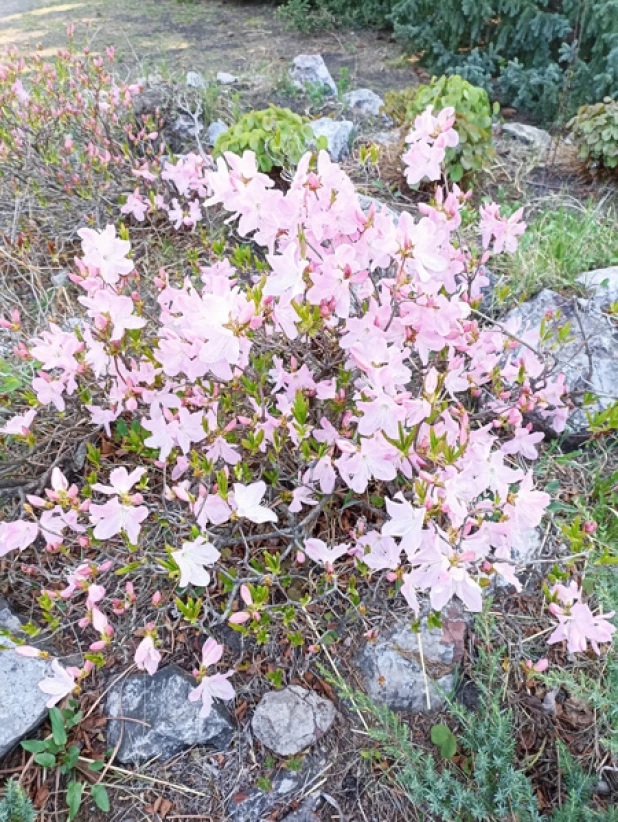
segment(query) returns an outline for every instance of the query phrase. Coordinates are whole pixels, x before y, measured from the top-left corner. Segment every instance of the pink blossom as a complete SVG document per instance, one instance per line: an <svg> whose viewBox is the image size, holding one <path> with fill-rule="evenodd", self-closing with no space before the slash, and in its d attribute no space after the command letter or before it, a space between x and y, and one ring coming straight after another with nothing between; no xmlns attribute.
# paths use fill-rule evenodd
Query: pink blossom
<svg viewBox="0 0 618 822"><path fill-rule="evenodd" d="M144 670L152 676L157 670L162 657L160 653L155 646L153 637L150 635L146 635L139 644L135 652L134 661L139 670Z"/></svg>
<svg viewBox="0 0 618 822"><path fill-rule="evenodd" d="M11 522L0 522L0 557L4 556L9 553L16 550L21 551L28 547L36 540L39 530L37 524L21 520L15 520Z"/></svg>
<svg viewBox="0 0 618 822"><path fill-rule="evenodd" d="M101 232L88 228L82 228L77 232L82 241L83 260L87 266L97 269L103 281L111 285L115 285L120 277L130 274L133 270L133 262L126 257L130 250L130 242L116 238L116 228L110 224Z"/></svg>
<svg viewBox="0 0 618 822"><path fill-rule="evenodd" d="M304 548L304 553L316 562L326 566L327 569L332 569L335 561L349 552L350 548L349 544L341 544L328 548L326 544L321 540L316 538L305 539Z"/></svg>
<svg viewBox="0 0 618 822"><path fill-rule="evenodd" d="M209 716L212 710L213 704L215 698L227 701L234 699L236 690L228 680L235 673L231 670L223 674L217 673L211 676L206 675L206 669L210 666L218 663L223 653L223 646L218 644L214 639L210 638L204 644L202 651L202 662L199 674L200 681L197 687L190 692L188 699L192 702L202 701L200 716L205 717Z"/></svg>
<svg viewBox="0 0 618 822"><path fill-rule="evenodd" d="M482 242L484 248L489 248L492 238L494 241L492 250L495 255L503 252L514 253L517 248L517 237L525 232L526 224L522 221L523 213L523 208L518 209L508 219L500 216L500 206L492 202L492 204L480 206Z"/></svg>
<svg viewBox="0 0 618 822"><path fill-rule="evenodd" d="M148 509L144 506L136 506L124 504L117 497L113 498L103 505L90 505L90 512L92 521L95 525L93 534L96 539L103 540L109 539L124 531L131 544L137 544L142 523L148 516Z"/></svg>
<svg viewBox="0 0 618 822"><path fill-rule="evenodd" d="M27 436L30 432L30 427L37 413L37 409L30 409L30 410L21 415L17 415L8 420L2 428L0 428L0 433L17 436Z"/></svg>

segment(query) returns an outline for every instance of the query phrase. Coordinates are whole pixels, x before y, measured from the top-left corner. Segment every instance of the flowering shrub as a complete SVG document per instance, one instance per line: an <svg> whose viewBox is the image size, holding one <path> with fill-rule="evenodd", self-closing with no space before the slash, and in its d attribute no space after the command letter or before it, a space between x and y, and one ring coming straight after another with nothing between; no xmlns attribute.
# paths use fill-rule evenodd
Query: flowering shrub
<svg viewBox="0 0 618 822"><path fill-rule="evenodd" d="M150 577L140 594L149 614L134 653L137 666L151 674L168 651L159 636L161 605L174 605L187 622L214 628L224 623L265 643L274 620L299 626L313 600L339 596L358 606L358 584L374 587L382 579L407 602L416 620L425 601L437 612L456 597L471 611L481 611L483 591L498 575L519 589L511 554L540 523L551 497L534 486L531 466L543 437L526 422L533 412L560 432L567 421L564 378L551 372L540 335L515 326L481 327L476 309L485 280L482 267L492 255L513 250L524 227L520 212L506 220L494 204L481 210L478 248L462 246L456 237L466 196L456 187L438 189L433 204L423 204L419 220L404 212L396 222L387 211L362 212L351 180L324 152L303 157L287 192L258 170L254 153L227 154L211 167L207 158L190 157L164 167L161 177L186 198L192 217L177 203L179 231L200 221L208 208L223 208L241 236L262 250L254 272L238 271L222 254L192 276L159 270L153 281L155 296L133 268L130 241L110 224L104 231L81 228L82 253L72 276L85 314L71 331L52 324L35 339L17 346L18 355L36 365L30 410L6 421L0 432L32 444L49 405L59 413L78 405L101 436L123 438L113 469L104 464L102 449L90 445L91 472L74 484L55 466L44 496L29 495L20 518L0 525L0 556L20 554L36 545L62 558L66 585L44 580L38 601L51 623L75 615L91 649L81 670L58 673L43 686L56 702L100 664L117 637L113 622L136 605L135 585L127 580L123 598L110 598L108 581L147 568ZM448 112L419 117L406 160L411 172L437 179L446 147L458 141ZM558 591L556 641L567 638L572 649L610 640L614 626L581 612ZM230 673L206 673L223 655L213 638L206 641L193 700L201 700L206 715L214 698L233 699ZM153 194L133 216L138 222L149 211L168 208L166 196ZM352 525L343 533L335 524L343 506ZM17 335L20 321L14 317L4 325Z"/></svg>
<svg viewBox="0 0 618 822"><path fill-rule="evenodd" d="M93 56L87 47L80 53L73 47L71 26L69 48L60 51L50 61L37 53L27 57L19 56L16 47L9 48L0 58L0 182L18 205L9 215L14 228L26 231L34 224L47 228L56 243L71 210L75 221L83 218L86 201L98 216L111 213L119 192L125 189L132 175L136 157L153 158L163 150L158 141L160 124L148 115L138 120L133 113L133 101L141 89L139 84L116 83L111 73L115 57L113 48L106 49L105 56Z"/></svg>

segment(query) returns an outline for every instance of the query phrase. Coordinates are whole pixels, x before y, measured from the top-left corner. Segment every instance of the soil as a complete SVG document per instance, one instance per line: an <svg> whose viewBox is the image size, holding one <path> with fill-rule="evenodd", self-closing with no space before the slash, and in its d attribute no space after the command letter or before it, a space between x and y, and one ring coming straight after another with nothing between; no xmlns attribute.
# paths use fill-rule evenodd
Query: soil
<svg viewBox="0 0 618 822"><path fill-rule="evenodd" d="M321 53L335 80L340 80L342 69L347 69L352 87L367 87L379 93L415 84L416 74L411 64L401 57L400 49L388 33L371 31L332 31L312 36L287 29L276 17L274 5L269 3L207 0L132 0L85 0L75 2L56 0L4 0L0 4L0 48L13 43L25 50L41 47L43 54L53 54L57 49L66 45L66 25L74 22L76 43L88 43L92 51L102 51L108 44L115 47L119 63L127 68L174 73L191 69L199 71L208 79L221 70L253 78L257 75L283 75L295 55L302 53Z"/></svg>

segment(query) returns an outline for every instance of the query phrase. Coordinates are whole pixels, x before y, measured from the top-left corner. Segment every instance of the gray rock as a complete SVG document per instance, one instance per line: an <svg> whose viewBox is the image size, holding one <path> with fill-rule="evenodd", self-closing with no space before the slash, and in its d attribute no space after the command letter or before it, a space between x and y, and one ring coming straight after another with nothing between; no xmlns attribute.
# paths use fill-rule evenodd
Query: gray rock
<svg viewBox="0 0 618 822"><path fill-rule="evenodd" d="M38 688L38 683L46 677L53 675L50 659L20 657L15 651L16 643L12 641L11 636L27 639L21 628L21 621L11 610L6 600L0 597L0 701L0 758L6 755L27 735L36 729L43 721L47 714L46 702L50 698Z"/></svg>
<svg viewBox="0 0 618 822"><path fill-rule="evenodd" d="M229 73L221 71L217 73L216 78L217 82L222 85L233 85L238 81L238 77Z"/></svg>
<svg viewBox="0 0 618 822"><path fill-rule="evenodd" d="M539 151L547 151L552 143L552 136L546 131L537 127L516 122L505 123L502 128L503 132L519 142L523 143Z"/></svg>
<svg viewBox="0 0 618 822"><path fill-rule="evenodd" d="M618 301L618 266L614 266L583 273L576 278L576 282L588 291L592 292L589 298L589 304L600 310Z"/></svg>
<svg viewBox="0 0 618 822"><path fill-rule="evenodd" d="M173 124L173 129L176 135L181 139L187 140L185 139L193 138L198 135L203 131L204 126L199 120L196 122L193 117L187 114L181 113Z"/></svg>
<svg viewBox="0 0 618 822"><path fill-rule="evenodd" d="M228 130L228 126L220 119L213 122L208 126L207 133L207 144L210 148L214 146L219 136Z"/></svg>
<svg viewBox="0 0 618 822"><path fill-rule="evenodd" d="M186 83L187 87L192 88L200 89L204 88L206 84L204 78L199 72L195 71L188 71L186 77Z"/></svg>
<svg viewBox="0 0 618 822"><path fill-rule="evenodd" d="M366 644L359 655L358 661L367 692L373 701L394 711L417 712L440 711L445 704L444 693L448 694L454 687L456 666L463 656L466 625L462 609L454 604L442 612L442 628L428 629L426 617L422 619L420 632L431 707L428 709L426 692L417 633L412 630L409 619L397 622L389 632L375 642Z"/></svg>
<svg viewBox="0 0 618 822"><path fill-rule="evenodd" d="M343 104L354 113L367 117L378 117L384 104L384 100L371 90L365 88L351 91L343 95Z"/></svg>
<svg viewBox="0 0 618 822"><path fill-rule="evenodd" d="M290 771L283 769L272 778L272 790L267 792L254 788L249 788L243 792L245 795L240 802L231 802L228 808L228 818L233 822L261 822L270 817L275 809L282 809L289 805L296 795L304 793L326 766L326 758L323 753L317 752L305 757L300 771ZM317 801L316 797L309 797L302 804L302 808L316 807ZM296 822L313 822L310 817L296 817L292 815L284 818Z"/></svg>
<svg viewBox="0 0 618 822"><path fill-rule="evenodd" d="M560 317L554 326L559 327L570 323L569 341L551 350L556 360L555 373L564 372L568 389L576 403L588 392L595 394L598 399L586 409L590 412L606 410L618 396L618 327L617 322L599 309L604 298L600 289L596 297L589 299L567 298L549 289L544 289L532 299L522 304L504 316L505 323L514 318L522 319L518 337L526 329L538 330L547 312L560 312ZM585 411L577 407L570 415L567 425L569 432L580 434L587 430L588 423Z"/></svg>
<svg viewBox="0 0 618 822"><path fill-rule="evenodd" d="M335 719L335 708L330 701L319 696L315 692L306 690L294 684L280 691L269 692L262 697L255 711L252 721L252 728L255 735L266 748L281 756L295 755L312 745L326 733Z"/></svg>
<svg viewBox="0 0 618 822"><path fill-rule="evenodd" d="M210 745L221 748L228 744L233 734L233 727L228 712L220 701L215 701L211 714L206 719L199 716L201 703L188 702L188 694L195 686L195 679L176 665L167 665L152 676L144 675L134 675L119 683L110 691L107 701L107 741L109 747L114 748L123 734L116 758L122 763L138 763L155 758L168 759L186 747L194 745ZM139 721L135 722L111 719L120 716Z"/></svg>
<svg viewBox="0 0 618 822"><path fill-rule="evenodd" d="M293 65L291 71L291 77L297 87L302 88L321 86L325 94L332 95L337 95L337 87L321 55L299 55L293 59Z"/></svg>
<svg viewBox="0 0 618 822"><path fill-rule="evenodd" d="M50 659L20 657L13 649L0 650L0 681L2 685L0 692L0 759L14 748L20 740L33 731L41 724L47 715L46 701L50 698L38 688L38 683L46 677L53 676ZM6 647L8 643L5 637L1 637L0 644Z"/></svg>
<svg viewBox="0 0 618 822"><path fill-rule="evenodd" d="M309 123L316 138L325 137L327 142L327 149L331 157L334 161L338 162L345 158L349 155L350 144L354 126L351 121L337 121L325 117Z"/></svg>
<svg viewBox="0 0 618 822"><path fill-rule="evenodd" d="M382 146L388 147L396 145L402 141L402 133L400 128L393 128L395 129L383 130L374 134L370 135L370 141Z"/></svg>

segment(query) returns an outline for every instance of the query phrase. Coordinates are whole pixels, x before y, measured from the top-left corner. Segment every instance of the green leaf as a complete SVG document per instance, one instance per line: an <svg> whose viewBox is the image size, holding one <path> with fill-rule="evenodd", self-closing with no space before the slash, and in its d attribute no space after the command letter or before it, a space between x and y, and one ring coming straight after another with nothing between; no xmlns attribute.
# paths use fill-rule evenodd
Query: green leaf
<svg viewBox="0 0 618 822"><path fill-rule="evenodd" d="M72 822L80 809L83 791L83 784L79 782L74 781L69 783L67 790L66 799L69 812L68 821Z"/></svg>
<svg viewBox="0 0 618 822"><path fill-rule="evenodd" d="M40 753L35 756L34 761L43 767L48 768L52 768L56 766L56 758L53 754L49 753Z"/></svg>
<svg viewBox="0 0 618 822"><path fill-rule="evenodd" d="M102 770L104 766L104 761L102 760L98 760L91 762L88 767L88 770L92 771L97 772Z"/></svg>
<svg viewBox="0 0 618 822"><path fill-rule="evenodd" d="M106 789L103 785L97 784L91 788L91 796L98 809L105 813L109 812L110 806L109 797Z"/></svg>
<svg viewBox="0 0 618 822"><path fill-rule="evenodd" d="M28 752L33 753L37 753L45 751L47 747L47 743L43 740L26 740L21 742L21 747Z"/></svg>
<svg viewBox="0 0 618 822"><path fill-rule="evenodd" d="M62 715L60 711L57 707L52 707L49 712L52 730L52 737L55 743L60 746L64 746L67 741L67 736Z"/></svg>
<svg viewBox="0 0 618 822"><path fill-rule="evenodd" d="M457 742L455 737L448 727L443 724L437 724L432 727L431 732L431 741L439 748L442 758L447 759L451 759L457 751Z"/></svg>

